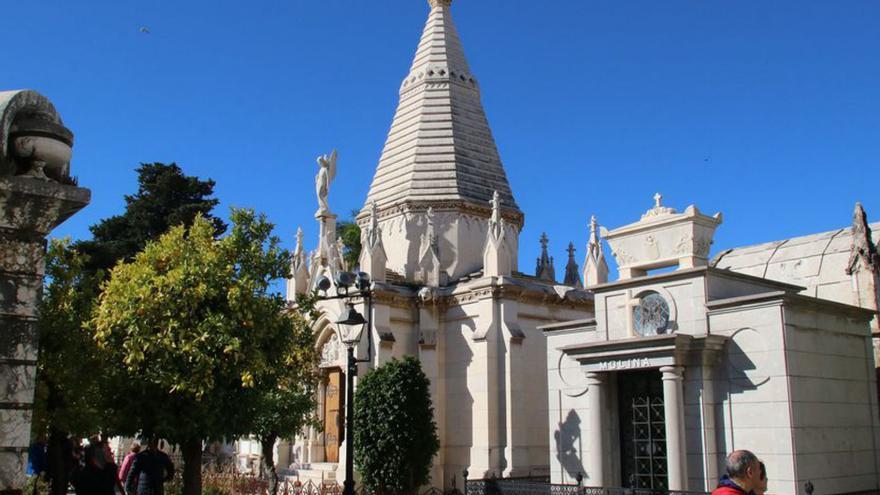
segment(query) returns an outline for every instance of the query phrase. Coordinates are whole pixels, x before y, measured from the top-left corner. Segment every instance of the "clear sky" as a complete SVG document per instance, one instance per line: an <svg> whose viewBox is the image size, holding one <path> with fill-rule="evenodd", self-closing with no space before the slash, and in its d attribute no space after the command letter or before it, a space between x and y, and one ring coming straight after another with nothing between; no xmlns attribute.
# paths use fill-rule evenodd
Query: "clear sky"
<svg viewBox="0 0 880 495"><path fill-rule="evenodd" d="M610 229L637 220L660 190L667 204L681 209L694 202L705 212L725 214L712 251L848 226L855 201L862 201L873 221L880 218L880 1L720 1L454 0L452 10L473 73L480 81L484 103L513 191L527 219L520 241L520 270L532 272L542 230L548 232L561 279L568 241L574 241L582 264L590 213ZM55 231L58 236L86 237L88 225L122 210L123 195L136 189L135 168L139 162L176 161L187 173L215 179L224 216L230 206L248 206L268 214L289 246L297 225L303 225L309 250L316 240L314 181L316 155L339 148L339 172L331 190L330 205L342 217L362 205L398 100L398 88L410 65L428 10L426 0L262 0L249 2L220 0L28 0L3 4L1 89L32 88L50 97L76 136L72 171L93 194L92 204Z"/></svg>

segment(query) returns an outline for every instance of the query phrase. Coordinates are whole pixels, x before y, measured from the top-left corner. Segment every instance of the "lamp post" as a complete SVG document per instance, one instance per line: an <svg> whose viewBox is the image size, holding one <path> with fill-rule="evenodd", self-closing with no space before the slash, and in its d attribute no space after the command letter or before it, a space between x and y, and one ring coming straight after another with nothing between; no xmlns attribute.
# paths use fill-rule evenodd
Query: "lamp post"
<svg viewBox="0 0 880 495"><path fill-rule="evenodd" d="M325 293L320 299L342 299L346 300L347 309L336 322L340 337L347 349L346 396L345 440L346 444L345 477L343 495L354 495L353 460L353 418L354 414L353 399L354 378L357 374L357 363L362 362L369 362L372 350L370 345L367 359L356 359L355 351L366 328L369 340L370 325L371 301L370 279L368 274L360 271L357 275L347 272L339 272L336 277L337 295L333 296L326 295L332 284L329 278L322 276L317 282L317 289ZM355 309L352 298L363 298L366 304L367 319ZM353 285L355 290L351 291Z"/></svg>

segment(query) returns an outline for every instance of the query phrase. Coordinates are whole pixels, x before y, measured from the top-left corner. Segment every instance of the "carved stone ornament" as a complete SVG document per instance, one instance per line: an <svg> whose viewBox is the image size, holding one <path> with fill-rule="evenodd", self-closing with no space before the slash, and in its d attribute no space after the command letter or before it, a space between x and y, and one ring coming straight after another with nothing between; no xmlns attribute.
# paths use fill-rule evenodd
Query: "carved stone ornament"
<svg viewBox="0 0 880 495"><path fill-rule="evenodd" d="M329 367L338 366L342 352L339 340L337 335L333 333L323 346L321 353L320 367Z"/></svg>
<svg viewBox="0 0 880 495"><path fill-rule="evenodd" d="M0 175L14 175L74 185L75 181L69 177L69 163L72 155L73 133L64 126L53 105L44 97L33 91L0 91Z"/></svg>

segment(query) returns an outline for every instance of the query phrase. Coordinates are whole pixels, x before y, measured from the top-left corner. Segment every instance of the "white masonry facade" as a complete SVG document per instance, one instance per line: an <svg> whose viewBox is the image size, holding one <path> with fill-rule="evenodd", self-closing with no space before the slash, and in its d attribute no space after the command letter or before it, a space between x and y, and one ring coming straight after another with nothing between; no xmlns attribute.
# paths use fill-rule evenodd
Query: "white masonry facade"
<svg viewBox="0 0 880 495"><path fill-rule="evenodd" d="M399 88L400 101L358 222L363 233L359 269L371 275L374 297L369 307L361 300L356 309L370 316L371 327L357 350L360 376L394 357L417 355L429 379L441 447L431 472L434 487L460 489L464 469L470 478L549 476L554 483L574 483L579 474L587 486L620 486L704 490L716 484L726 451L751 448L768 464L772 492L795 492L809 478L823 494L878 489L878 412L872 335L877 338L878 259L871 228L859 206L851 227L824 234L709 254L714 232L722 223L721 215L705 215L692 205L680 213L655 196L654 205L635 223L607 232L592 218L585 259L579 268L572 249L560 283L544 237L534 276L518 268L519 236L525 218L510 187L481 102L479 83L468 64L451 16L451 0L429 0L430 12L410 69ZM317 416L323 425L277 446L277 462L303 480L343 482L344 467L345 352L334 324L344 309L340 301L322 301L315 333L325 378L319 387ZM326 193L335 172L335 154L318 179L317 238L307 253L304 231L298 231L287 298L313 290L319 278L355 268L346 266ZM620 279L609 282L604 245L616 259Z"/></svg>

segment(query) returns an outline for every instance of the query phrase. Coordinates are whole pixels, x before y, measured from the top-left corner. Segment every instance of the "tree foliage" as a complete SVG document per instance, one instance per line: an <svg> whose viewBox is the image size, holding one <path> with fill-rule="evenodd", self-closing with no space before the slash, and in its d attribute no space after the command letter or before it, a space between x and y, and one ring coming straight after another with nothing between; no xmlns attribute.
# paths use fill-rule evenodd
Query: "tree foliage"
<svg viewBox="0 0 880 495"><path fill-rule="evenodd" d="M260 440L263 454L262 462L264 474L269 480L269 495L276 495L278 486L278 477L273 456L273 450L276 440L280 438L290 438L300 433L306 426L317 423L314 416L316 405L315 395L318 381L317 372L318 353L315 347L314 333L312 329L318 314L315 308L315 297L310 295L301 295L290 315L294 322L292 335L287 343L290 347L287 353L288 357L254 386L252 397L247 398L252 406L252 433Z"/></svg>
<svg viewBox="0 0 880 495"><path fill-rule="evenodd" d="M190 226L199 214L211 223L217 236L225 232L227 225L220 219L212 216L211 212L219 201L211 197L215 184L213 180L202 180L194 176L186 176L177 164L143 163L138 167L138 191L132 195L125 195L126 208L123 214L107 218L90 227L94 239L77 242L76 249L89 256L86 268L90 270L109 270L119 261L130 261L148 242L156 239L173 226L180 225Z"/></svg>
<svg viewBox="0 0 880 495"><path fill-rule="evenodd" d="M361 244L361 230L356 221L358 210L351 211L351 219L339 222L336 229L338 238L342 241L344 248L343 259L348 269L353 271L359 264L359 260L362 247Z"/></svg>
<svg viewBox="0 0 880 495"><path fill-rule="evenodd" d="M366 375L360 382L356 391L354 405L354 443L355 463L366 487L382 494L409 494L430 481L429 471L432 459L440 448L429 390L430 382L422 370L419 361L414 357L408 356L400 360L392 360Z"/></svg>
<svg viewBox="0 0 880 495"><path fill-rule="evenodd" d="M199 461L202 439L230 439L250 432L251 406L245 398L254 394L256 384L273 378L279 366L295 366L299 358L290 354L292 339L299 338L295 316L285 310L286 303L280 294L271 292L271 282L288 276L289 258L265 217L248 210L233 210L231 234L216 240L216 225L198 214L190 227L178 226L145 247L131 262L118 263L104 287L90 325L99 347L110 362L117 364L126 378L113 382L124 385L117 396L125 397L116 413L147 435L158 435L182 446L186 464L184 472L185 493L197 493L200 488Z"/></svg>
<svg viewBox="0 0 880 495"><path fill-rule="evenodd" d="M69 240L52 239L49 245L46 258L46 275L38 322L39 334L39 350L34 412L32 426L34 436L47 435L51 430L85 436L100 430L105 423L100 406L103 361L91 336L81 326L87 320L98 288L98 279L83 269L87 258L71 248Z"/></svg>

